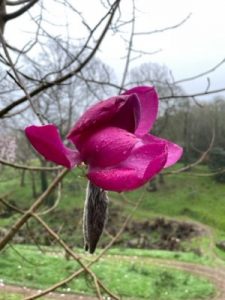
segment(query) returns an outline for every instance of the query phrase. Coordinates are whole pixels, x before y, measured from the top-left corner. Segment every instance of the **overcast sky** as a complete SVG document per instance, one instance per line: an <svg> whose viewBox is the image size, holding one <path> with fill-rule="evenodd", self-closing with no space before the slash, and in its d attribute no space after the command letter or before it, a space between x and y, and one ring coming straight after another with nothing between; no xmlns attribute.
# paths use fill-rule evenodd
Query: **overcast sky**
<svg viewBox="0 0 225 300"><path fill-rule="evenodd" d="M183 20L191 13L191 17L181 26L173 30L148 36L143 35L135 36L134 43L134 48L149 52L153 52L160 49L161 51L153 55L144 56L141 58L132 62L131 67L135 66L143 62L151 61L166 65L171 69L176 80L196 75L213 67L221 61L225 56L225 0L160 0L136 0L136 5L137 9L135 31L138 32L149 31L175 25ZM122 72L125 61L120 59L125 55L124 43L119 35L112 36L110 35L105 40L98 55L108 64L112 66L119 76ZM7 25L5 37L14 44L20 44L26 40L26 32L32 29L29 17L23 16ZM78 0L72 2L88 21L90 25L94 25L100 17L104 11L98 0ZM225 87L225 64L215 72L207 75L211 80L211 89L217 89ZM193 82L188 82L182 86L190 93L204 90L207 85L206 77ZM85 29L75 20L74 15L67 14L67 22L71 24L72 31L71 36L77 34L81 36L85 33ZM127 20L131 18L131 0L122 0L121 8L123 15L123 19ZM58 9L53 5L54 1L48 0L49 10L53 18L62 18L63 14L62 10ZM124 34L128 36L130 28L128 26L124 28ZM59 35L63 33L60 28L53 28Z"/></svg>

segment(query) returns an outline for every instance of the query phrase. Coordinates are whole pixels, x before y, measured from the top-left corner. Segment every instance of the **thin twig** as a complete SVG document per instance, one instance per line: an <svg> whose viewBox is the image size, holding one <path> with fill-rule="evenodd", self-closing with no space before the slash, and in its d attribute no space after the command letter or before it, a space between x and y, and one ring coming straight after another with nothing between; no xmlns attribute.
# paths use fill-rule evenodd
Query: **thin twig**
<svg viewBox="0 0 225 300"><path fill-rule="evenodd" d="M130 221L132 217L134 212L140 204L143 199L144 193L143 193L138 200L133 208L131 212L127 217L124 222L117 234L115 236L101 252L98 256L86 265L87 269L88 268L98 261L112 246L118 239L122 234L123 233L125 228ZM53 291L54 291L65 284L69 283L71 281L75 278L77 277L84 272L84 269L82 268L63 280L59 282L45 290L35 295L31 298L25 299L26 300L32 300L48 294ZM113 296L109 290L107 290L107 292L113 299ZM106 287L103 288L106 290Z"/></svg>
<svg viewBox="0 0 225 300"><path fill-rule="evenodd" d="M82 70L90 61L94 56L99 48L106 35L111 24L114 16L119 6L121 0L116 0L112 5L111 9L110 10L110 16L97 41L96 44L90 54L81 62L77 68L58 78L52 81L46 82L29 93L29 96L32 97L49 88L57 85L71 78ZM0 110L0 118L1 118L11 110L15 107L27 101L28 99L27 95L25 95L25 96L11 103L7 106Z"/></svg>
<svg viewBox="0 0 225 300"><path fill-rule="evenodd" d="M41 205L46 198L55 188L58 184L65 176L69 171L70 170L64 169L59 173L59 174L52 182L46 190L46 191L42 193L42 194L34 203L30 208L29 210L25 212L21 218L13 225L5 236L0 242L0 252L14 236L18 231L27 221L32 215Z"/></svg>
<svg viewBox="0 0 225 300"><path fill-rule="evenodd" d="M41 215L45 215L53 211L58 205L60 201L61 197L61 192L62 186L61 181L58 185L58 190L57 199L55 201L53 206L48 209L44 211L39 212L38 214L39 216Z"/></svg>
<svg viewBox="0 0 225 300"><path fill-rule="evenodd" d="M1 31L0 32L0 41L2 45L3 49L9 64L13 71L16 79L15 81L23 91L30 104L31 107L34 113L38 118L42 125L43 123L44 125L44 121L43 119L39 112L38 113L36 109L34 106L30 95L27 91L25 86L20 78L20 77L15 67L10 55L8 51L6 42L3 35ZM11 76L14 80L14 78L12 75Z"/></svg>
<svg viewBox="0 0 225 300"><path fill-rule="evenodd" d="M225 58L223 58L220 62L211 68L203 72L193 76L186 78L175 81L174 84L179 84L185 82L194 80L204 76L215 71L217 69L222 65L225 63Z"/></svg>
<svg viewBox="0 0 225 300"><path fill-rule="evenodd" d="M177 170L165 172L164 175L175 174L177 174L188 170L200 164L205 159L209 152L212 148L214 143L215 137L215 130L213 130L212 137L210 144L208 148L205 152L203 152L201 156L197 161Z"/></svg>
<svg viewBox="0 0 225 300"><path fill-rule="evenodd" d="M163 28L150 31L140 32L136 32L135 35L148 35L153 34L160 33L170 30L172 30L181 26L182 25L191 17L192 13L189 14L180 22L174 25L167 27Z"/></svg>
<svg viewBox="0 0 225 300"><path fill-rule="evenodd" d="M25 5L16 11L12 13L8 14L7 13L4 17L5 22L6 22L13 19L18 17L25 13L28 9L30 9L33 5L39 1L40 0L32 0L28 1L24 1ZM6 3L8 5L12 4L12 2L8 1L10 2Z"/></svg>
<svg viewBox="0 0 225 300"><path fill-rule="evenodd" d="M84 271L91 275L93 279L96 288L96 292L99 299L101 300L102 298L100 288L100 285L104 291L110 295L113 299L118 300L119 298L111 293L103 284L91 270L80 260L80 256L76 255L73 251L73 250L69 248L67 244L59 237L59 235L54 232L40 216L34 213L31 213L31 216L42 225L49 234L50 235L63 247L67 254L71 256L79 263L82 268L82 271ZM27 213L18 208L13 205L9 204L3 199L0 198L0 201L7 206L24 215ZM25 299L25 300L29 300L39 298L40 294L32 296L31 296Z"/></svg>
<svg viewBox="0 0 225 300"><path fill-rule="evenodd" d="M132 23L131 32L130 36L129 43L126 56L126 61L123 74L122 81L121 81L119 93L123 90L124 86L127 76L129 68L130 61L132 50L133 40L134 36L135 24L135 12L134 1L133 4L133 14Z"/></svg>
<svg viewBox="0 0 225 300"><path fill-rule="evenodd" d="M26 165L22 165L10 162L6 160L4 160L0 158L0 164L4 165L17 169L27 170L34 171L53 171L62 170L62 168L61 166L49 167L35 167Z"/></svg>

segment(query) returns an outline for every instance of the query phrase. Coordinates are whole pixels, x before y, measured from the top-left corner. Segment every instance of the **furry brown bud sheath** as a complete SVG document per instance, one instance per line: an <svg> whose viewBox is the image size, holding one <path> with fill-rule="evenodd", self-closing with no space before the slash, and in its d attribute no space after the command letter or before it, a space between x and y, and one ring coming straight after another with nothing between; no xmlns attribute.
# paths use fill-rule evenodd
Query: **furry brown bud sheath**
<svg viewBox="0 0 225 300"><path fill-rule="evenodd" d="M95 185L89 181L87 186L86 197L84 208L83 221L83 226L84 242L85 250L90 252L91 254L95 251L97 244L104 229L105 224L107 219L108 205L109 199L108 201L107 192L100 188Z"/></svg>

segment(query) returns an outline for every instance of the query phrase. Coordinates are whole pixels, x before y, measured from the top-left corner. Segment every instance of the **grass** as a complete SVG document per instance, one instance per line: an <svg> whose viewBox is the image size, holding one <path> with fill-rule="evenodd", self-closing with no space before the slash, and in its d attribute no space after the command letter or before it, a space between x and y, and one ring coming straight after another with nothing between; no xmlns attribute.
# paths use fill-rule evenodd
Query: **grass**
<svg viewBox="0 0 225 300"><path fill-rule="evenodd" d="M4 291L1 290L0 299L1 300L23 300L24 298L25 297L21 294L11 293ZM48 300L48 298L40 298L43 300Z"/></svg>
<svg viewBox="0 0 225 300"><path fill-rule="evenodd" d="M0 300L22 300L24 299L24 295L22 294L15 293L11 293L6 291L5 292L3 287L3 291L1 288ZM48 298L40 298L43 300L48 300Z"/></svg>
<svg viewBox="0 0 225 300"><path fill-rule="evenodd" d="M224 201L225 191L223 185L215 182L211 177L198 177L194 176L189 172L179 174L175 175L165 176L165 185L160 188L157 192L148 192L143 188L125 194L125 196L131 203L135 203L143 191L145 192L140 207L135 211L133 219L137 221L147 220L159 216L164 216L184 220L194 220L205 224L213 228L215 232L221 232L213 237L216 240L221 239L221 235L225 237L225 208ZM47 220L50 225L57 230L61 225L70 226L70 231L63 230L62 234L64 239L72 244L74 239L73 235L66 233L79 227L75 234L76 238L75 243L82 243L81 229L78 225L82 217L81 217L84 200L84 193L86 182L80 169L77 169L67 175L63 182L63 187L62 198L57 208L56 215L54 213L47 216ZM28 172L26 176L26 186L20 187L20 172L6 167L0 175L0 195L9 194L9 199L14 201L19 207L27 207L33 202L30 177ZM206 255L204 256L210 256L209 237L205 237L200 239L195 239L185 245L185 249L196 248L200 248ZM130 205L124 201L120 194L116 193L111 193L114 199L111 203L120 213L126 215L132 209ZM9 218L0 218L0 227L9 227L19 217L16 215ZM178 259L196 259L185 254L183 255L177 255ZM35 173L37 187L40 185L38 173ZM201 172L207 172L207 169L203 166L199 166ZM223 260L225 256L218 250L218 254ZM73 221L71 221L71 215L75 215ZM181 167L177 164L176 168ZM73 211L76 209L81 211Z"/></svg>
<svg viewBox="0 0 225 300"><path fill-rule="evenodd" d="M135 217L141 219L151 216L165 216L174 217L182 219L188 218L198 221L220 230L225 231L225 207L224 202L225 192L224 185L214 182L211 177L196 177L187 172L176 175L170 175L165 178L165 186L161 187L157 192L145 193L139 210L136 212ZM141 189L128 193L126 195L130 201L136 202L140 195Z"/></svg>
<svg viewBox="0 0 225 300"><path fill-rule="evenodd" d="M4 292L1 291L0 298L0 300L22 300L23 298L23 296L18 294L13 294L6 292L2 291Z"/></svg>
<svg viewBox="0 0 225 300"><path fill-rule="evenodd" d="M125 297L137 299L172 300L191 299L203 299L207 297L212 296L215 292L214 286L206 280L189 274L184 272L147 264L140 258L139 260L132 258L128 260L118 259L112 255L104 257L96 264L93 266L93 270L111 291ZM0 258L0 277L5 282L41 288L42 289L47 287L66 277L79 268L76 262L72 261L67 261L60 255L44 255L33 247L16 246L16 251L10 248L4 251ZM63 290L65 292L71 291L81 293L92 294L92 284L88 277L84 275L65 286ZM85 256L86 260L89 257Z"/></svg>
<svg viewBox="0 0 225 300"><path fill-rule="evenodd" d="M210 177L198 177L194 176L189 172L179 174L175 175L165 176L165 186L161 187L158 192L145 192L140 208L135 212L135 219L144 219L157 216L166 216L180 218L189 218L203 223L225 232L225 211L224 198L225 196L224 185L217 183ZM32 197L31 184L29 172L26 175L26 183L25 187L20 187L20 171L15 171L10 168L5 167L0 176L0 195L9 194L9 199L13 200L22 207L27 207L33 202ZM76 169L67 176L63 182L63 187L62 200L57 208L66 212L71 210L71 208L82 208L84 200L84 192L86 184L86 180L84 180L82 170ZM144 188L142 188L125 194L129 201L136 202ZM38 193L40 193L40 180L37 172L35 175ZM111 193L119 202L123 201L117 193ZM205 167L201 167L201 171L209 172ZM127 205L123 205L124 209L129 209Z"/></svg>
<svg viewBox="0 0 225 300"><path fill-rule="evenodd" d="M140 249L112 248L114 249L110 249L108 253L112 255L116 255L141 257L145 257L155 259L159 259L174 260L186 262L193 263L208 265L212 265L213 263L212 259L208 256L200 256L192 252L169 251L163 250L152 250Z"/></svg>
<svg viewBox="0 0 225 300"><path fill-rule="evenodd" d="M225 194L223 185L214 182L211 177L195 177L188 173L166 176L164 185L158 191L153 193L145 192L141 206L134 212L134 219L140 221L161 216L186 220L194 220L205 224L213 228L211 237L205 236L188 241L185 249L197 248L202 250L204 255L200 256L192 252L173 252L156 250L152 251L137 249L111 249L108 255L92 268L96 273L111 290L125 297L160 300L202 299L214 293L214 287L208 282L202 279L183 272L144 264L144 258L161 259L169 259L210 265L214 263L214 257L210 245L212 241L225 239L225 221L224 216L225 212L224 199ZM71 261L66 261L59 255L44 255L31 246L16 246L16 250L23 256L18 255L13 249L9 249L0 255L0 277L10 283L20 283L31 287L44 288L66 277L78 268L77 264ZM18 206L26 208L33 202L30 177L27 172L25 188L20 186L20 173L9 168L0 173L0 195L9 194L8 198L14 201ZM69 174L64 180L62 198L56 210L65 215L83 207L85 183L81 171L77 169ZM83 276L66 286L63 291L72 291L82 293L92 293L92 285L87 277ZM132 207L116 193L111 194L116 200L112 203L121 214L127 214ZM124 194L129 201L135 203L145 188ZM0 227L8 227L19 217L16 215L9 218L0 218ZM46 216L51 225L57 229L62 220L51 215ZM15 295L11 295L4 298L0 294L0 300L18 300L22 297ZM225 255L223 251L215 248L215 254L225 261ZM37 185L39 187L39 178L37 172L35 176ZM117 255L128 257L123 260L118 260ZM207 171L203 166L202 171Z"/></svg>

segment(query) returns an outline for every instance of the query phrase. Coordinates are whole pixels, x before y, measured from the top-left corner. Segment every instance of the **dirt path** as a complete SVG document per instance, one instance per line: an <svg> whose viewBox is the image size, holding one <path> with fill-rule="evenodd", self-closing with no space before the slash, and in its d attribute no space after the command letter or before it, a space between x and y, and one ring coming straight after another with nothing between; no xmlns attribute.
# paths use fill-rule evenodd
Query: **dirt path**
<svg viewBox="0 0 225 300"><path fill-rule="evenodd" d="M225 300L225 267L211 267L203 265L191 263L183 262L179 262L174 260L158 259L153 259L144 257L140 257L141 261L151 265L157 265L163 267L167 267L185 271L208 279L216 285L217 293L213 299L211 298L208 300ZM86 296L72 294L52 293L45 297L45 299L49 299L60 300L64 299L67 300L95 300L98 298ZM7 285L3 285L5 286L0 286L0 293L2 294L3 292L20 293L25 297L26 296L35 294L36 290L29 289L15 286ZM130 260L132 257L122 256L111 256L117 259ZM139 257L136 257L136 261L138 261Z"/></svg>
<svg viewBox="0 0 225 300"><path fill-rule="evenodd" d="M61 293L51 293L46 296L39 298L40 299L53 300L51 299L58 300L97 300L97 298L93 297L86 296L75 294L71 294L65 293L67 294ZM3 285L5 286L0 286L0 295L4 295L4 293L11 293L20 294L24 297L30 296L35 294L36 292L37 294L37 290L10 285ZM6 297L4 300L8 300Z"/></svg>
<svg viewBox="0 0 225 300"><path fill-rule="evenodd" d="M217 292L214 298L210 298L209 300L225 300L225 265L223 268L222 266L218 267L212 267L199 264L178 261L174 260L160 259L153 258L141 257L141 261L147 263L145 264L153 265L157 265L161 267L167 267L179 270L188 272L194 275L200 276L207 279L211 282L215 284ZM132 258L131 257L125 256L121 256L117 255L119 256L115 256L115 259L123 259L128 261ZM136 261L138 261L138 257L136 257Z"/></svg>
<svg viewBox="0 0 225 300"><path fill-rule="evenodd" d="M190 263L181 262L166 260L159 260L155 259L151 261L151 264L155 264L157 265L169 267L184 271L191 272L189 273L204 277L208 279L215 284L217 291L217 293L213 299L212 298L209 300L225 300L225 268L212 267L201 265Z"/></svg>

